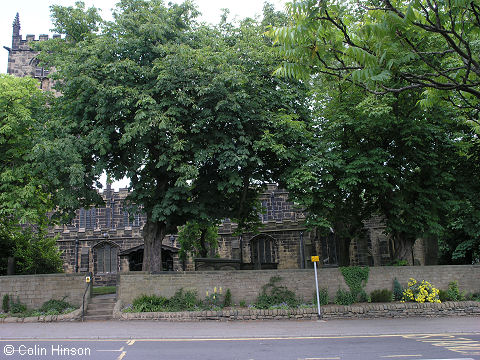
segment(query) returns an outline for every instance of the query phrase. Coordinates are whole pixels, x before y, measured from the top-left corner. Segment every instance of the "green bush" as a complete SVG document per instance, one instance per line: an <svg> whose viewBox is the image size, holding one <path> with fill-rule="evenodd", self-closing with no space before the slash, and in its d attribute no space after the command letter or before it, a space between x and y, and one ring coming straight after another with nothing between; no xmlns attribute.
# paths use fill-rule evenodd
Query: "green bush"
<svg viewBox="0 0 480 360"><path fill-rule="evenodd" d="M41 228L37 231L27 228L15 232L11 235L13 239L12 243L11 256L15 256L15 270L17 275L32 274L58 273L63 271L62 267L63 263L55 239L47 237L47 233L46 229Z"/></svg>
<svg viewBox="0 0 480 360"><path fill-rule="evenodd" d="M232 297L230 289L227 289L225 294L224 301L224 307L228 307L231 306L232 302Z"/></svg>
<svg viewBox="0 0 480 360"><path fill-rule="evenodd" d="M320 305L327 305L329 302L328 290L326 288L323 288L319 289L319 295ZM317 299L316 292L314 292L313 299L313 304L316 305L317 305Z"/></svg>
<svg viewBox="0 0 480 360"><path fill-rule="evenodd" d="M5 294L2 299L2 308L5 313L8 313L10 309L10 298L8 294Z"/></svg>
<svg viewBox="0 0 480 360"><path fill-rule="evenodd" d="M39 312L43 313L47 313L50 315L57 314L61 314L67 311L68 310L75 309L75 306L65 301L63 300L65 299L59 300L55 300L53 299L46 302L40 307Z"/></svg>
<svg viewBox="0 0 480 360"><path fill-rule="evenodd" d="M393 292L387 289L383 289L381 290L375 290L370 293L371 302L391 302L393 298Z"/></svg>
<svg viewBox="0 0 480 360"><path fill-rule="evenodd" d="M262 287L262 292L257 298L255 306L260 309L268 309L275 306L280 306L297 307L300 303L295 294L295 293L284 286L276 285L281 281L281 277L277 276L273 276L267 284Z"/></svg>
<svg viewBox="0 0 480 360"><path fill-rule="evenodd" d="M464 300L465 294L459 292L458 283L457 281L453 281L449 283L449 286L447 292L447 298L451 301L460 301Z"/></svg>
<svg viewBox="0 0 480 360"><path fill-rule="evenodd" d="M18 297L16 302L11 302L10 307L10 313L14 314L27 312L26 311L27 309L26 305L22 304L19 299Z"/></svg>
<svg viewBox="0 0 480 360"><path fill-rule="evenodd" d="M442 302L449 301L448 296L447 290L440 289L439 292L439 300Z"/></svg>
<svg viewBox="0 0 480 360"><path fill-rule="evenodd" d="M393 282L393 297L395 301L398 301L402 300L403 296L403 288L397 279L395 278Z"/></svg>
<svg viewBox="0 0 480 360"><path fill-rule="evenodd" d="M356 302L356 297L349 291L342 289L338 288L334 301L336 305L350 305Z"/></svg>
<svg viewBox="0 0 480 360"><path fill-rule="evenodd" d="M241 300L239 303L239 306L242 307L246 307L246 301L245 300Z"/></svg>
<svg viewBox="0 0 480 360"><path fill-rule="evenodd" d="M197 299L197 295L195 291L184 291L181 289L176 292L174 296L169 299L160 296L152 295L143 295L135 299L134 300L129 311L136 312L171 312L197 310L202 303Z"/></svg>
<svg viewBox="0 0 480 360"><path fill-rule="evenodd" d="M167 298L154 295L142 295L135 299L132 304L132 311L137 312L154 312L161 311L167 306L168 300Z"/></svg>

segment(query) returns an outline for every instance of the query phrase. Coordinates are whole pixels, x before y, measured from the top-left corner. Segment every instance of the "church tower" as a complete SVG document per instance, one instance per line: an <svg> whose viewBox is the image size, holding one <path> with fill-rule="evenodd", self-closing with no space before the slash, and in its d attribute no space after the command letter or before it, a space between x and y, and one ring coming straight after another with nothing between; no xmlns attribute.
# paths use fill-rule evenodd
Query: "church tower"
<svg viewBox="0 0 480 360"><path fill-rule="evenodd" d="M39 65L39 61L36 57L37 53L31 47L31 43L37 41L43 41L48 40L48 35L40 35L38 40L36 40L34 35L27 35L26 39L22 39L22 35L20 33L21 28L19 16L17 12L12 25L13 29L12 34L12 41L11 48L4 46L5 49L9 52L8 57L8 62L7 73L19 77L29 76L38 79L40 89L51 90L51 82L48 78L49 71ZM54 35L55 39L61 35Z"/></svg>

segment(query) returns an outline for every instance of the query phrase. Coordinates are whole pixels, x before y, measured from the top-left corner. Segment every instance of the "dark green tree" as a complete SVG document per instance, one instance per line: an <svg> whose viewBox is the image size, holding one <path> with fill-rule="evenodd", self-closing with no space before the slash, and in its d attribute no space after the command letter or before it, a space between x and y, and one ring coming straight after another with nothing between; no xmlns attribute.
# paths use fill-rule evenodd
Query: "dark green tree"
<svg viewBox="0 0 480 360"><path fill-rule="evenodd" d="M216 251L218 244L218 226L206 223L188 222L183 226L182 226L178 233L178 242L180 246L179 257L182 260L186 260L189 253L196 257L207 258L209 254L209 251Z"/></svg>
<svg viewBox="0 0 480 360"><path fill-rule="evenodd" d="M404 93L380 97L369 94L352 85L331 84L324 77L324 92L317 94L316 104L318 117L310 142L300 166L291 169L291 176L285 180L296 199L307 208L310 224L326 229L333 228L341 242L343 249L348 249L349 240L362 236L363 222L373 215L381 215L385 221L387 233L394 239L394 258L412 261L412 247L417 238L423 237L442 240L454 216L458 221L470 221L475 212L467 216L459 210L467 204L473 204L472 197L478 184L478 170L472 158L476 153L476 137L471 128L456 120L457 113L450 108L438 106L435 111L422 109L417 104L420 94ZM471 196L466 193L467 188L473 189ZM452 204L456 204L457 213L453 212ZM341 259L342 264L346 264L348 259Z"/></svg>
<svg viewBox="0 0 480 360"><path fill-rule="evenodd" d="M52 105L61 115L66 128L65 137L80 138L85 145L83 154L91 154L83 163L87 175L104 168L113 178L129 177L131 181L130 201L140 207L148 217L143 232L145 244L143 270L161 271L161 242L167 232L173 232L188 220L215 222L222 217L236 218L242 227L255 217L256 198L263 184L276 179L288 159L289 143L295 142L301 123L307 119L308 111L301 94L302 84L271 77L271 73L279 63L269 41L262 36L263 29L254 20L246 20L237 26L223 21L216 27L195 24L197 12L189 2L164 6L162 1L123 0L116 7L113 22L103 23L92 9L86 10L79 3L76 8L52 7L56 31L66 34L66 40L52 40L41 44L43 61L55 67L58 90L63 94ZM271 137L279 138L276 151L271 150Z"/></svg>

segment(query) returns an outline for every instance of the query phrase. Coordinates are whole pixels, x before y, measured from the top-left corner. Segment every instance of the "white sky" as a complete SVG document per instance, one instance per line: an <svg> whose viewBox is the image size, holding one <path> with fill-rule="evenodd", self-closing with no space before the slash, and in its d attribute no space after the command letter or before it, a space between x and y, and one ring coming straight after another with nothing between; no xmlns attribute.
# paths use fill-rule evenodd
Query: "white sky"
<svg viewBox="0 0 480 360"><path fill-rule="evenodd" d="M27 34L33 34L37 40L40 34L52 34L49 30L53 27L51 23L49 6L55 4L66 6L73 6L76 0L20 0L19 2L8 0L2 0L0 16L0 24L2 24L0 35L0 44L2 47L0 50L0 73L6 73L8 61L8 52L2 46L11 47L12 25L14 19L17 12L19 13L21 27L20 32L24 40ZM216 23L220 20L221 8L228 8L230 11L230 18L239 17L237 18L253 17L257 15L261 15L264 2L264 0L194 0L202 14L200 20L212 23ZM84 0L87 8L93 6L102 9L101 14L104 19L111 20L111 10L117 2L117 0ZM283 9L287 0L268 0L279 10ZM113 188L123 187L128 184L127 179L113 184ZM180 0L171 0L175 3L180 3ZM101 181L105 184L105 177Z"/></svg>
<svg viewBox="0 0 480 360"><path fill-rule="evenodd" d="M0 16L0 24L2 24L0 34L0 44L2 47L0 50L0 73L7 73L8 52L2 46L11 47L12 25L14 19L17 12L19 12L21 28L20 32L24 40L27 34L34 34L36 40L40 34L51 34L50 30L52 26L50 18L50 11L49 6L55 4L66 6L73 6L76 0L19 0L18 2L10 0L2 0ZM256 15L260 15L262 11L264 0L194 0L202 14L201 20L208 22L215 23L219 22L222 7L230 9L230 17L236 16L243 18L248 16L252 17ZM87 7L94 6L103 10L101 11L102 18L111 19L111 10L117 2L117 0L84 0ZM268 0L279 10L283 9L286 0ZM180 0L173 0L174 3L180 3Z"/></svg>

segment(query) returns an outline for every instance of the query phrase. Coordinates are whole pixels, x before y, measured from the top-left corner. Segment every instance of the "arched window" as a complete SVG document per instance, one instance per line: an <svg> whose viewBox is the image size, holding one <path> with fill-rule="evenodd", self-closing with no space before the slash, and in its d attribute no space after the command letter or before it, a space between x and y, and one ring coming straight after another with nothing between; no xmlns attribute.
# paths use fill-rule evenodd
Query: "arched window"
<svg viewBox="0 0 480 360"><path fill-rule="evenodd" d="M104 242L94 248L95 273L117 273L118 255L118 247L108 242Z"/></svg>

